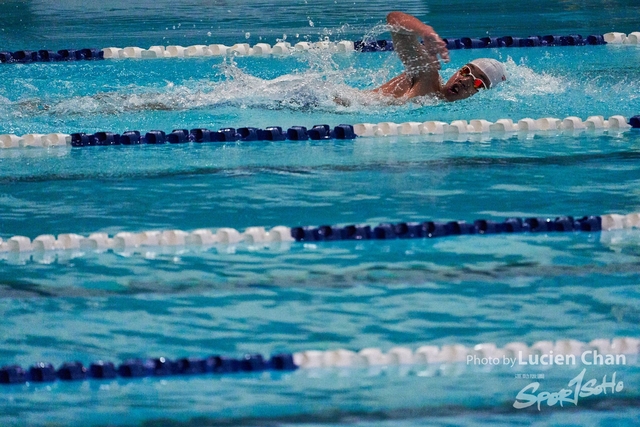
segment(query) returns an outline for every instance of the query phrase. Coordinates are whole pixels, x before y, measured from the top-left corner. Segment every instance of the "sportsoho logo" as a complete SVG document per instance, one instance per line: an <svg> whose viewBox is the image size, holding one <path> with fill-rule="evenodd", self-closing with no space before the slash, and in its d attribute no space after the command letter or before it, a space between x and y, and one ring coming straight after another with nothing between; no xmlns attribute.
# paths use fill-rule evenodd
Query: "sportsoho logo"
<svg viewBox="0 0 640 427"><path fill-rule="evenodd" d="M584 383L584 377L586 373L586 367L578 375L568 382L568 388L563 388L556 392L542 391L537 393L540 383L538 382L533 382L521 389L516 398L513 407L517 409L523 409L536 404L539 412L541 409L541 405L544 401L549 407L558 404L563 407L565 403L570 404L578 405L579 398L585 398L591 396L610 393L611 394L623 391L624 385L622 381L616 382L616 372L614 372L610 381L607 381L607 376L605 375L600 383L595 379L591 379Z"/></svg>
<svg viewBox="0 0 640 427"><path fill-rule="evenodd" d="M522 409L535 405L540 412L543 402L548 406L572 404L577 406L580 398L585 398L590 396L609 395L621 392L624 388L624 382L615 380L617 373L614 371L609 381L606 374L601 381L594 378L585 381L586 367L580 373L568 382L567 387L556 391L540 391L540 382L531 382L519 391L513 404L514 409ZM524 354L520 352L512 357L505 356L499 357L489 357L481 358L476 355L467 355L467 364L482 365L503 365L511 367L522 367L575 366L579 364L586 366L606 366L627 365L626 356L619 354L601 354L596 350L586 350L579 356L573 355L555 354L551 351L540 354ZM540 375L536 377L542 379L545 375ZM536 378L533 374L530 378ZM528 374L524 378L529 378Z"/></svg>
<svg viewBox="0 0 640 427"><path fill-rule="evenodd" d="M624 383L616 380L616 372L612 373L610 381L605 374L600 382L595 378L585 381L586 367L579 374L568 382L567 387L556 391L539 391L540 382L532 382L520 390L513 405L517 409L521 409L536 405L539 412L544 401L549 406L569 404L578 405L579 399L594 396L619 393L624 389ZM551 352L538 355L529 355L525 358L520 351L517 358L513 358L510 362L512 367L516 364L524 366L577 365L576 355L555 354ZM585 366L601 366L626 365L626 355L599 354L596 350L589 350L582 353L579 360Z"/></svg>

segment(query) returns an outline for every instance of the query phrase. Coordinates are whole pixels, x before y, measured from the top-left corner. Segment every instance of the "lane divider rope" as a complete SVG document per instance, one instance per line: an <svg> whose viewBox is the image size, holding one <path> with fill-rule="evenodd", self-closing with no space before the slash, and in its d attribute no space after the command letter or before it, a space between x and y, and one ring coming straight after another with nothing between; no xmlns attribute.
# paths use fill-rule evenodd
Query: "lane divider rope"
<svg viewBox="0 0 640 427"><path fill-rule="evenodd" d="M351 139L358 137L374 137L408 135L430 135L439 140L461 141L481 137L509 137L517 133L537 134L547 136L554 136L556 131L565 134L580 134L585 131L604 132L622 132L632 128L640 130L640 115L632 117L629 121L622 115L615 115L606 120L603 116L590 116L583 122L581 118L571 116L564 119L552 118L531 119L525 118L515 122L511 119L500 119L495 122L484 120L456 120L449 123L438 121L412 122L399 123L390 122L350 124L339 124L332 129L328 124L316 125L309 129L304 126L294 126L285 130L279 126L260 128L253 127L231 128L222 128L216 131L205 128L188 129L174 129L170 134L158 129L143 133L136 131L126 131L121 134L114 132L97 132L93 134L80 133L66 134L62 133L17 135L13 134L0 134L0 148L57 147L70 145L74 147L151 144L163 144L251 141L297 141L306 140Z"/></svg>
<svg viewBox="0 0 640 427"><path fill-rule="evenodd" d="M433 345L422 345L414 351L408 347L394 347L385 352L379 348L367 348L356 351L341 349L326 351L312 350L294 353L275 354L268 358L256 353L236 358L214 355L205 358L197 357L186 357L172 360L165 357L128 359L117 366L112 362L102 360L91 363L87 369L80 361L65 362L57 370L51 363L39 362L26 369L18 365L10 365L0 368L0 384L48 383L58 380L67 381L102 380L120 378L162 377L178 375L228 374L241 372L290 371L298 369L335 368L366 368L388 366L415 366L462 364L475 364L475 358L499 360L505 357L525 360L531 355L550 355L579 358L586 354L590 355L589 364L599 355L603 360L626 361L626 356L637 356L640 352L640 339L628 337L609 339L596 339L586 343L575 340L539 341L530 346L522 342L511 342L500 348L493 343L482 343L469 348L461 344L437 346Z"/></svg>
<svg viewBox="0 0 640 427"><path fill-rule="evenodd" d="M282 41L272 45L265 43L258 43L252 46L248 43L239 43L228 46L223 44L195 45L185 47L180 45L160 46L152 46L147 49L133 46L122 48L117 47L73 49L51 50L38 50L0 51L0 63L24 63L134 58L138 59L199 57L208 56L244 56L285 55L313 50L325 50L333 52L347 53L356 51L360 52L393 51L393 43L389 40L330 41L326 40L316 42L308 42L304 41L293 44ZM455 38L444 38L449 50L460 49L514 47L572 46L599 45L603 44L636 45L640 44L640 32L629 33L611 32L603 35L591 35L584 37L578 34L563 36L553 35L521 37L510 36L473 38L469 37Z"/></svg>
<svg viewBox="0 0 640 427"><path fill-rule="evenodd" d="M199 229L189 232L178 230L155 230L136 233L128 232L119 232L112 237L105 233L93 233L86 237L78 234L66 233L56 236L49 234L38 236L32 240L25 236L13 236L4 241L0 238L0 260L13 253L38 254L55 251L81 250L128 252L154 247L210 247L216 245L234 245L240 243L251 245L284 242L313 242L347 240L379 240L432 238L452 236L483 234L538 233L567 232L594 232L636 228L640 228L640 212L626 215L612 214L575 218L571 216L561 216L554 219L548 218L508 218L502 222L480 219L470 223L463 221L439 222L435 221L417 222L382 223L377 226L364 224L341 226L330 225L297 227L276 226L267 231L264 227L249 227L242 232L232 228L220 228L214 231L210 229Z"/></svg>

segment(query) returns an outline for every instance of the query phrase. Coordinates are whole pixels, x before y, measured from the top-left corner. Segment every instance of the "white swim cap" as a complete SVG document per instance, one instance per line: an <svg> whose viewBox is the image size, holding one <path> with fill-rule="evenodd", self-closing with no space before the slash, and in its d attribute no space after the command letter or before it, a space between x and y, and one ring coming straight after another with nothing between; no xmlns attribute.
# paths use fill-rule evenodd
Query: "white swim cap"
<svg viewBox="0 0 640 427"><path fill-rule="evenodd" d="M500 62L494 59L490 58L479 58L469 62L482 71L487 77L489 81L489 88L493 87L497 84L501 82L506 80L506 71L504 65Z"/></svg>

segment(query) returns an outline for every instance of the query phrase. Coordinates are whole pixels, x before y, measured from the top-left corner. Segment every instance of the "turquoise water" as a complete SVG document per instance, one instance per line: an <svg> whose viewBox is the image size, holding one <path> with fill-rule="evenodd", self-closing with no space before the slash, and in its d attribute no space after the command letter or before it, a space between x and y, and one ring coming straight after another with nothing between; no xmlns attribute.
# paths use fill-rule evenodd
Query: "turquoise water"
<svg viewBox="0 0 640 427"><path fill-rule="evenodd" d="M638 282L640 232L452 236L438 240L343 242L179 249L3 255L0 261L0 364L105 360L119 362L130 357L291 352L321 349L463 344L524 342L530 345L541 340L637 337L640 318ZM0 236L106 232L232 227L236 228L438 220L625 213L640 211L640 133L524 135L471 142L440 142L421 136L326 141L0 150ZM446 77L480 54L505 61L510 78L503 86L452 105L427 101L400 106L361 105L356 88L371 88L402 70L393 52L344 55L323 53L274 58L132 60L0 66L0 133L90 132L208 127L281 126L370 122L555 117L623 114L626 118L640 113L639 69L640 49L631 45L454 51L441 73ZM503 367L487 369L461 364L434 371L412 368L317 370L218 377L179 377L126 381L38 384L0 387L0 425L48 425L205 426L214 425L416 426L429 425L637 425L640 375L635 357L624 366L588 368L589 379L617 373L625 385L623 393L582 400L578 406L518 412L511 406L519 390L530 382L516 373L543 373L545 390L558 390L579 372L577 367L519 370ZM85 47L247 42L329 38L389 37L376 28L387 12L381 2L338 4L324 0L279 4L281 13L269 18L270 5L256 1L239 6L225 2L110 4L105 7L77 3L9 2L1 5L7 19L0 34L2 49ZM593 2L537 3L526 16L520 2L471 10L464 2L399 2L398 7L431 22L444 35L472 36L625 32L636 31L637 4ZM332 100L335 93L353 99L354 107L337 107Z"/></svg>

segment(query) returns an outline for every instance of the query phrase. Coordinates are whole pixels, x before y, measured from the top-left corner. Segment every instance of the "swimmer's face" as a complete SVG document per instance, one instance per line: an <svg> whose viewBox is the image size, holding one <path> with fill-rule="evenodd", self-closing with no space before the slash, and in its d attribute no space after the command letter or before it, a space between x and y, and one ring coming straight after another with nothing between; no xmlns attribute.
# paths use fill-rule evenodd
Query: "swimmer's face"
<svg viewBox="0 0 640 427"><path fill-rule="evenodd" d="M442 89L445 98L449 101L454 101L467 98L486 88L490 87L490 82L486 75L473 64L467 64L455 73L446 83Z"/></svg>

